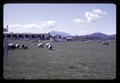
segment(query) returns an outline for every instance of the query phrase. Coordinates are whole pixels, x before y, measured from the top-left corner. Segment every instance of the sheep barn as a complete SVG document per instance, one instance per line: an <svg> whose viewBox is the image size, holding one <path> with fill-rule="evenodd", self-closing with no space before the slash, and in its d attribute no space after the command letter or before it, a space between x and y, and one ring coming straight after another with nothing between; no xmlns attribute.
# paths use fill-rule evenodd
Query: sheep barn
<svg viewBox="0 0 120 83"><path fill-rule="evenodd" d="M9 39L36 39L47 40L50 36L51 35L46 33L44 34L38 34L24 33L5 33L4 36L4 38Z"/></svg>

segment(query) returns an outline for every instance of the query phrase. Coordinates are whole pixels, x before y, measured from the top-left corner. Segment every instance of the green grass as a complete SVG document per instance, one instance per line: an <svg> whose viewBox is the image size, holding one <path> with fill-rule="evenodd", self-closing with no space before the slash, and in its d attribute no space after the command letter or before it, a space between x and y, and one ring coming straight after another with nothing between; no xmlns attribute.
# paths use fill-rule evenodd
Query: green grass
<svg viewBox="0 0 120 83"><path fill-rule="evenodd" d="M79 41L65 42L53 42L54 50L50 50L46 48L39 48L35 45L37 45L37 42L13 40L8 42L13 42L17 43L18 42L27 44L29 46L27 50L23 49L9 50L9 54L7 59L5 63L4 64L4 78L7 79L115 79L116 77L116 44L115 42L111 42L110 45L102 45L101 43L95 42L94 41L88 44L87 44L84 42ZM44 43L47 41L41 41Z"/></svg>

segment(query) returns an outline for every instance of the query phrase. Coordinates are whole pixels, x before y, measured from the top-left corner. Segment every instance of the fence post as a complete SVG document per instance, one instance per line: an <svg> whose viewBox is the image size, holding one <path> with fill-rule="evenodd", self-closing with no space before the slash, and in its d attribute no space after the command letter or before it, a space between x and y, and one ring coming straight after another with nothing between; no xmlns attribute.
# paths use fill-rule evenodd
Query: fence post
<svg viewBox="0 0 120 83"><path fill-rule="evenodd" d="M6 38L5 37L3 42L4 42L3 48L4 54L4 55L3 59L5 63L7 56L8 58L8 42Z"/></svg>

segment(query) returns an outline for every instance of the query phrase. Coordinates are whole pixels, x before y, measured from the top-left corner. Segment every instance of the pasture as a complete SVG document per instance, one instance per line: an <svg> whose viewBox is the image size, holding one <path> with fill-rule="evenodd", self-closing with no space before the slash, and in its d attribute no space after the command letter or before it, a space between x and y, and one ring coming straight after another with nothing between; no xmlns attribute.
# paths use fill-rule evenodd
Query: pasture
<svg viewBox="0 0 120 83"><path fill-rule="evenodd" d="M37 46L38 42L33 42L25 40L9 40L9 42L18 43L23 43L27 45L28 45L28 49L21 49L9 50L8 54L9 54L4 64L3 75L4 73L4 79L115 79L116 77L116 43L115 41L111 41L109 45L102 45L102 44L95 41L91 41L91 42L87 44L87 43L80 41L60 42L52 42L54 50L50 50L47 48L46 47L42 48L38 48ZM41 42L45 43L48 41L43 41Z"/></svg>

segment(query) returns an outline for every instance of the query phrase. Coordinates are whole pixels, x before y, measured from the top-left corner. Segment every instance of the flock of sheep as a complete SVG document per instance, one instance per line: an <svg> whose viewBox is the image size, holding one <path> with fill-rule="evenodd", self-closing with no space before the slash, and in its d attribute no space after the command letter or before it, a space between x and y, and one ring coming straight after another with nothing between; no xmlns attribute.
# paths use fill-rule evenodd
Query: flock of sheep
<svg viewBox="0 0 120 83"><path fill-rule="evenodd" d="M13 49L19 48L28 49L28 46L26 44L22 44L16 43L18 44L10 43L8 45L8 50ZM45 46L50 50L53 50L53 47L51 43L49 42L47 42L44 46L44 44L39 41L39 43L37 45L38 48L43 48ZM100 42L104 45L108 45L110 44L106 41ZM90 41L85 41L86 43L90 43ZM32 40L32 42L33 42L33 41Z"/></svg>
<svg viewBox="0 0 120 83"><path fill-rule="evenodd" d="M53 47L49 41L47 44L46 42L46 47L50 50L54 49L53 48ZM38 48L43 47L44 47L44 44L43 43L39 43L38 45L37 43L37 47L40 47Z"/></svg>
<svg viewBox="0 0 120 83"><path fill-rule="evenodd" d="M21 48L19 47L26 49L28 48L28 46L24 44L19 45L21 44L17 43L17 44L12 43L9 43L8 46L8 50L12 49Z"/></svg>
<svg viewBox="0 0 120 83"><path fill-rule="evenodd" d="M28 49L28 46L26 44L22 44L16 43L18 44L10 43L8 45L8 50L13 49L21 48L26 49ZM46 42L46 47L50 50L54 49L53 48L53 47L49 41L47 44ZM39 43L38 42L37 47L42 48L44 47L44 44L43 43Z"/></svg>

